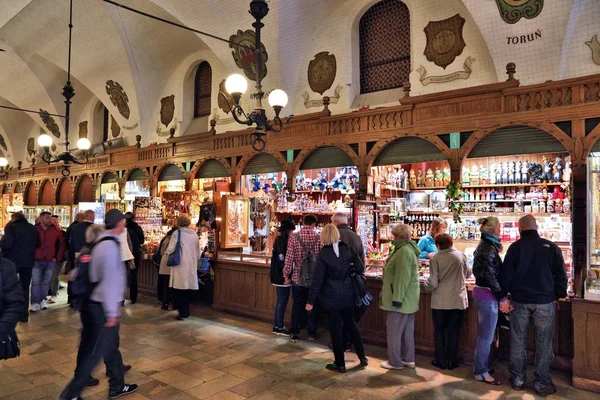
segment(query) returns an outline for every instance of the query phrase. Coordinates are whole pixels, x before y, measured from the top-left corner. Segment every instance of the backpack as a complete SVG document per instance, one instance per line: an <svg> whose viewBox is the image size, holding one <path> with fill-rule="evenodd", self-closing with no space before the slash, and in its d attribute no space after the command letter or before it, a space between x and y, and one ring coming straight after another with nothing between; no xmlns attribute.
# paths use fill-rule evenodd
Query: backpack
<svg viewBox="0 0 600 400"><path fill-rule="evenodd" d="M90 264L92 257L92 249L98 244L104 241L110 240L115 242L120 247L120 243L116 238L111 236L106 236L91 245L86 244L81 250L75 262L75 267L70 275L71 290L70 301L71 308L81 311L92 293L98 282L91 282L89 274Z"/></svg>
<svg viewBox="0 0 600 400"><path fill-rule="evenodd" d="M303 251L303 256L299 272L299 280L298 285L307 288L311 287L313 277L316 266L316 256L312 247L308 248L302 240L299 234L295 233L294 235L302 247Z"/></svg>

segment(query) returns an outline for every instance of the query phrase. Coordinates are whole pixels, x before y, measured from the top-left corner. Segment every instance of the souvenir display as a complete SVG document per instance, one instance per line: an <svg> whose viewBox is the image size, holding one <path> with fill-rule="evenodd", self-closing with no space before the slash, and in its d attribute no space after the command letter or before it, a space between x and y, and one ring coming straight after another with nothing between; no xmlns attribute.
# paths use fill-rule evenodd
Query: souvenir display
<svg viewBox="0 0 600 400"><path fill-rule="evenodd" d="M143 256L150 257L155 253L164 234L162 227L163 223L162 198L157 197L139 197L134 199L133 204L133 211L136 221L140 226L144 232L145 242L142 248ZM83 210L85 208L79 208Z"/></svg>
<svg viewBox="0 0 600 400"><path fill-rule="evenodd" d="M222 210L223 225L222 228L222 237L221 248L240 248L248 246L249 236L249 199L243 196L231 195L227 195L222 198L223 205Z"/></svg>

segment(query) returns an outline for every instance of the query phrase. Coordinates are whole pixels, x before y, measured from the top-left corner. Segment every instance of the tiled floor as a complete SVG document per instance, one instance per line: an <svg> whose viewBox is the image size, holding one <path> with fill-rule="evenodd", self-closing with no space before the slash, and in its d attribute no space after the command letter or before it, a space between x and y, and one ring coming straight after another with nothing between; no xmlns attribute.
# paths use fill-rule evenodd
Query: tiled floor
<svg viewBox="0 0 600 400"><path fill-rule="evenodd" d="M513 392L508 384L492 387L472 380L469 365L443 374L433 369L428 358L418 357L416 370L388 371L378 367L385 354L384 348L366 347L371 364L364 370L356 368L358 361L354 354L348 355L347 374L336 374L323 368L333 358L326 346L327 334L318 343L302 341L292 344L285 338L272 336L271 325L218 312L199 306L193 307L191 319L182 322L174 321L174 312L164 312L149 298L135 305L127 305L121 328L121 348L125 361L133 366L126 381L140 385L138 392L126 399L178 400L184 399L236 400L241 399L273 400L310 399L340 400L351 399L534 399L533 391ZM28 324L21 324L18 329L24 354L18 359L0 363L0 399L15 400L56 399L74 371L80 323L77 314L69 311L65 305L54 305L48 310L32 315ZM553 372L559 392L547 399L591 400L600 399L600 395L571 388L567 374ZM102 384L83 393L85 399L107 399L107 382L101 367L94 374ZM499 378L507 382L506 365L498 365Z"/></svg>

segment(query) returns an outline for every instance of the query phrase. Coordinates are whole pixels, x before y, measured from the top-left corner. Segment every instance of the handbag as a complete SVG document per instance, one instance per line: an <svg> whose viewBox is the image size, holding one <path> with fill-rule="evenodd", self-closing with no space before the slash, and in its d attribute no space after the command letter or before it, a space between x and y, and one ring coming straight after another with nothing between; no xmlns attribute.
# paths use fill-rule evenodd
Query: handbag
<svg viewBox="0 0 600 400"><path fill-rule="evenodd" d="M355 296L356 302L355 307L353 312L355 321L358 322L365 312L368 306L372 302L373 296L366 290L366 278L364 274L360 274L356 272L354 261L350 261L350 266L349 268L351 281Z"/></svg>
<svg viewBox="0 0 600 400"><path fill-rule="evenodd" d="M179 230L175 250L173 253L168 255L167 264L170 267L179 265L181 262L181 233Z"/></svg>

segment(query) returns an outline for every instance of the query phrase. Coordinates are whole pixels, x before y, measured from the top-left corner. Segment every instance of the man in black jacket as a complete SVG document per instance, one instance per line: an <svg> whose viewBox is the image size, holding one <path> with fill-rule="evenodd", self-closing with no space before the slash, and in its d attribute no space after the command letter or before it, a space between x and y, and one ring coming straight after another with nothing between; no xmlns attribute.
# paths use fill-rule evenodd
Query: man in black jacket
<svg viewBox="0 0 600 400"><path fill-rule="evenodd" d="M142 228L135 222L133 213L127 212L125 214L127 230L132 244L132 252L134 256L135 269L129 269L129 275L130 297L131 303L133 304L137 303L138 293L138 275L141 264L142 256L142 245L144 244L145 240L144 234Z"/></svg>
<svg viewBox="0 0 600 400"><path fill-rule="evenodd" d="M27 309L21 286L17 274L17 270L15 264L11 261L5 258L0 258L0 341L5 340L8 335L14 331L17 324L22 318L23 314Z"/></svg>
<svg viewBox="0 0 600 400"><path fill-rule="evenodd" d="M5 233L0 244L5 258L11 261L15 264L21 285L22 292L24 296L26 306L24 308L20 322L28 322L28 314L29 298L33 266L35 262L35 251L38 247L40 242L39 235L35 227L27 221L23 213L15 211L5 229Z"/></svg>
<svg viewBox="0 0 600 400"><path fill-rule="evenodd" d="M95 212L92 210L86 210L83 214L83 221L69 227L70 230L68 236L67 241L69 244L68 251L69 255L68 256L70 260L75 260L78 254L81 250L85 244L86 240L86 232L88 227L94 224L95 216Z"/></svg>
<svg viewBox="0 0 600 400"><path fill-rule="evenodd" d="M510 293L513 311L510 317L511 331L511 349L509 370L511 375L511 385L516 390L522 390L526 377L526 344L528 336L529 321L533 320L535 331L535 343L536 347L534 377L534 389L538 395L544 396L557 392L549 374L550 366L554 357L552 343L555 320L555 301L567 296L567 279L565 266L561 250L556 244L539 236L537 223L533 215L526 215L519 220L519 227L521 238L510 246L506 254L501 271L501 284L504 291Z"/></svg>

